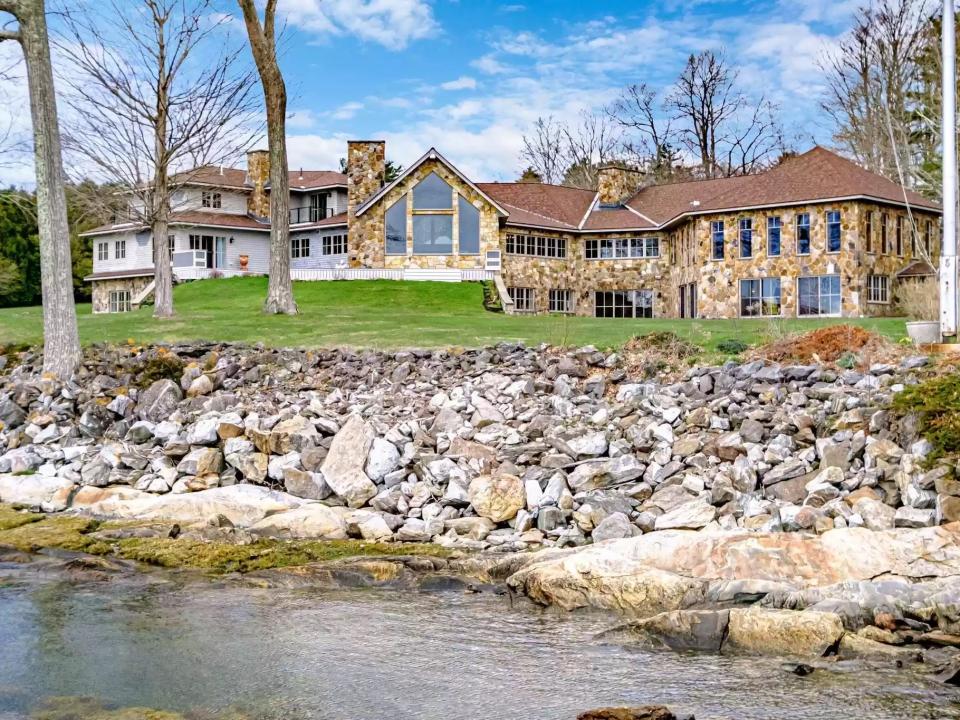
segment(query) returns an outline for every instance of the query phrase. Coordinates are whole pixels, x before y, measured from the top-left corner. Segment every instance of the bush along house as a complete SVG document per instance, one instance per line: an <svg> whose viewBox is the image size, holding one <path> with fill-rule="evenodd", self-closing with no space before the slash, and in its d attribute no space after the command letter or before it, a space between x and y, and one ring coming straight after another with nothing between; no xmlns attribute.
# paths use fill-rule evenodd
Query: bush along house
<svg viewBox="0 0 960 720"><path fill-rule="evenodd" d="M538 183L474 183L433 148L389 183L385 181L385 144L381 141L349 141L346 174L318 171L291 173L291 254L294 280L386 279L494 282L508 313L559 313L618 318L680 317L693 318L860 316L894 314L897 284L933 274L940 247L940 209L936 204L821 147L788 158L761 174L648 186L642 173L613 163L600 168L598 191ZM247 171L201 168L180 191L170 238L176 279L263 273L267 270L269 241L266 153L253 152ZM140 300L152 277L150 232L131 223L88 232L94 242L94 312L125 310Z"/></svg>

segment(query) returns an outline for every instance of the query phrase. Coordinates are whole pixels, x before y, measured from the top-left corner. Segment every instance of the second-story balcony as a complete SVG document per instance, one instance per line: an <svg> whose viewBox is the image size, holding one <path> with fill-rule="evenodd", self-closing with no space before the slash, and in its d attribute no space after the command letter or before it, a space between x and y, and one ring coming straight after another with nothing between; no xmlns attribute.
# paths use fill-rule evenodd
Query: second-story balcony
<svg viewBox="0 0 960 720"><path fill-rule="evenodd" d="M333 209L325 206L313 207L307 207L291 208L290 213L290 223L293 225L307 223L313 223L334 216Z"/></svg>

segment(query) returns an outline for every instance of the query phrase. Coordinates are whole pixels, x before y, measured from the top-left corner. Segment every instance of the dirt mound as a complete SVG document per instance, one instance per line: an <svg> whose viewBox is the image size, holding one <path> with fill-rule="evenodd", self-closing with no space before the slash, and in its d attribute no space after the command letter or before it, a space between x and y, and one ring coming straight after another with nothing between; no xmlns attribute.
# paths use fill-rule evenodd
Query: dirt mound
<svg viewBox="0 0 960 720"><path fill-rule="evenodd" d="M858 365L867 361L868 357L872 362L896 353L896 346L885 338L857 326L849 325L834 325L798 335L789 336L757 348L752 355L756 357L778 362L808 363L813 362L834 363L845 357L855 356L855 360Z"/></svg>

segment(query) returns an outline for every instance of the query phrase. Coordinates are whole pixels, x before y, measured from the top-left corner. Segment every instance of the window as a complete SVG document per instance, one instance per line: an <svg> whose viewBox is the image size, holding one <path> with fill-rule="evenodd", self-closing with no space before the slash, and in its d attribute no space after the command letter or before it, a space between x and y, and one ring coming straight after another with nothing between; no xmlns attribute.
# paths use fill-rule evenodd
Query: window
<svg viewBox="0 0 960 720"><path fill-rule="evenodd" d="M660 241L659 237L643 238L590 239L585 241L585 259L622 259L655 258L660 257Z"/></svg>
<svg viewBox="0 0 960 720"><path fill-rule="evenodd" d="M895 231L896 253L898 257L903 257L903 218L899 215L896 219Z"/></svg>
<svg viewBox="0 0 960 720"><path fill-rule="evenodd" d="M868 303L876 303L889 304L889 279L887 276L875 275L871 275L867 277L868 284Z"/></svg>
<svg viewBox="0 0 960 720"><path fill-rule="evenodd" d="M554 313L572 313L574 309L572 291L565 289L549 289L549 312Z"/></svg>
<svg viewBox="0 0 960 720"><path fill-rule="evenodd" d="M480 253L480 215L479 210L462 196L459 196L458 204L459 218L459 253L474 255Z"/></svg>
<svg viewBox="0 0 960 720"><path fill-rule="evenodd" d="M933 221L927 220L926 223L925 230L924 247L927 257L929 257L931 252L933 235Z"/></svg>
<svg viewBox="0 0 960 720"><path fill-rule="evenodd" d="M637 291L595 291L595 316L609 318L653 318L653 291L647 290L639 290Z"/></svg>
<svg viewBox="0 0 960 720"><path fill-rule="evenodd" d="M781 315L781 278L763 278L740 280L740 316L747 317L776 316Z"/></svg>
<svg viewBox="0 0 960 720"><path fill-rule="evenodd" d="M385 211L385 254L390 255L405 255L407 250L407 198L406 195Z"/></svg>
<svg viewBox="0 0 960 720"><path fill-rule="evenodd" d="M116 240L115 243L115 259L125 259L126 255L126 240Z"/></svg>
<svg viewBox="0 0 960 720"><path fill-rule="evenodd" d="M101 242L97 244L97 261L105 261L109 259L109 246L107 242Z"/></svg>
<svg viewBox="0 0 960 720"><path fill-rule="evenodd" d="M823 276L804 277L798 278L798 315L803 316L826 316L831 315L840 316L841 309L840 275L827 275Z"/></svg>
<svg viewBox="0 0 960 720"><path fill-rule="evenodd" d="M131 309L131 292L128 290L120 290L118 291L110 291L109 300L109 312L114 313L129 312Z"/></svg>
<svg viewBox="0 0 960 720"><path fill-rule="evenodd" d="M809 255L811 250L810 219L809 214L805 213L799 213L796 218L797 246L797 255Z"/></svg>
<svg viewBox="0 0 960 720"><path fill-rule="evenodd" d="M535 310L534 297L534 289L530 288L508 287L508 293L514 304L515 311L522 312L532 312Z"/></svg>
<svg viewBox="0 0 960 720"><path fill-rule="evenodd" d="M505 249L507 254L537 256L551 258L565 258L567 253L567 238L555 238L532 236L508 234L506 238Z"/></svg>
<svg viewBox="0 0 960 720"><path fill-rule="evenodd" d="M767 228L767 254L770 256L779 256L781 253L781 232L782 228L781 219L779 216L768 217Z"/></svg>
<svg viewBox="0 0 960 720"><path fill-rule="evenodd" d="M201 197L202 207L207 208L218 209L222 209L222 196L220 192L202 191Z"/></svg>
<svg viewBox="0 0 960 720"><path fill-rule="evenodd" d="M873 253L873 219L874 213L870 210L866 215L865 242L865 249L867 253Z"/></svg>
<svg viewBox="0 0 960 720"><path fill-rule="evenodd" d="M719 260L724 258L724 221L714 221L712 224L712 259Z"/></svg>
<svg viewBox="0 0 960 720"><path fill-rule="evenodd" d="M298 258L306 258L310 256L310 241L309 237L295 237L291 239L291 257L295 259Z"/></svg>
<svg viewBox="0 0 960 720"><path fill-rule="evenodd" d="M740 253L740 258L749 258L753 255L752 232L752 218L741 218L739 222L739 231Z"/></svg>
<svg viewBox="0 0 960 720"><path fill-rule="evenodd" d="M880 216L880 254L884 255L888 253L888 216L883 212Z"/></svg>
<svg viewBox="0 0 960 720"><path fill-rule="evenodd" d="M176 235L170 234L167 239L168 243L168 250L170 255L172 256L176 249Z"/></svg>
<svg viewBox="0 0 960 720"><path fill-rule="evenodd" d="M331 255L343 255L348 252L347 235L339 234L341 235L326 236L322 238L322 255L326 256Z"/></svg>
<svg viewBox="0 0 960 720"><path fill-rule="evenodd" d="M435 173L431 173L414 187L413 194L414 210L452 210L453 194L453 188Z"/></svg>
<svg viewBox="0 0 960 720"><path fill-rule="evenodd" d="M827 252L832 253L838 253L841 249L841 213L838 211L831 211L826 213L827 231Z"/></svg>
<svg viewBox="0 0 960 720"><path fill-rule="evenodd" d="M413 222L414 243L413 248L414 254L425 255L448 255L453 253L452 227L453 223L453 215L429 215L414 215Z"/></svg>

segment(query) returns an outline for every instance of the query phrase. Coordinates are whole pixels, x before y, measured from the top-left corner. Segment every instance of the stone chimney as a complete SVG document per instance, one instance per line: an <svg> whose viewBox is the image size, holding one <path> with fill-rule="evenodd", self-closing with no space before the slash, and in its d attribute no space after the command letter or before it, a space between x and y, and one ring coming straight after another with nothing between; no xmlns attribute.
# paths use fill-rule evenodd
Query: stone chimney
<svg viewBox="0 0 960 720"><path fill-rule="evenodd" d="M642 186L644 178L644 172L620 163L608 163L601 166L598 171L598 183L599 203L603 206L619 206L636 192Z"/></svg>
<svg viewBox="0 0 960 720"><path fill-rule="evenodd" d="M356 208L382 188L385 181L386 164L385 157L385 141L348 141L347 154L348 218L352 221L355 215Z"/></svg>
<svg viewBox="0 0 960 720"><path fill-rule="evenodd" d="M252 150L247 153L247 173L246 182L253 189L247 200L247 207L248 213L256 217L263 218L270 217L269 195L266 188L269 182L270 173L269 150Z"/></svg>

